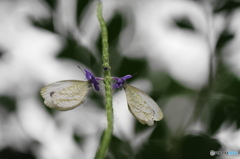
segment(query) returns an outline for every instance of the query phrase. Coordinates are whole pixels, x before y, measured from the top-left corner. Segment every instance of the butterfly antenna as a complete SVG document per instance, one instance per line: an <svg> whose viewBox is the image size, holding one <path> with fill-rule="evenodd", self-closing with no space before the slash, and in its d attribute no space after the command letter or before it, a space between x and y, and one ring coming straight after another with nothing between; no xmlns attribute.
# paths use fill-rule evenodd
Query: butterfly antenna
<svg viewBox="0 0 240 159"><path fill-rule="evenodd" d="M134 72L136 73L132 74L132 76L134 76L139 72Z"/></svg>
<svg viewBox="0 0 240 159"><path fill-rule="evenodd" d="M78 67L83 73L85 76L85 73L83 69L79 66Z"/></svg>

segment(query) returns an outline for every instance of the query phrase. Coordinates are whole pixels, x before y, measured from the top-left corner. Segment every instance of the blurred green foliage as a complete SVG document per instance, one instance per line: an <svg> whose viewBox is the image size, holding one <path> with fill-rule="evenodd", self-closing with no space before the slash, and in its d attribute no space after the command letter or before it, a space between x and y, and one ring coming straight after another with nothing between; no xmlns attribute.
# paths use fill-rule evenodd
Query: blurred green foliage
<svg viewBox="0 0 240 159"><path fill-rule="evenodd" d="M186 17L180 17L182 18L178 18L174 19L174 24L178 27L182 29L193 31L195 31L195 29L193 25L190 20Z"/></svg>
<svg viewBox="0 0 240 159"><path fill-rule="evenodd" d="M214 11L215 13L226 12L232 12L239 8L240 6L240 1L238 0L215 0L213 1Z"/></svg>
<svg viewBox="0 0 240 159"><path fill-rule="evenodd" d="M6 112L15 112L16 110L16 100L15 98L11 96L6 96L6 95L4 96L0 96L0 107L4 108L4 109L8 111Z"/></svg>
<svg viewBox="0 0 240 159"><path fill-rule="evenodd" d="M33 153L33 152L30 151L22 152L19 151L9 147L7 147L1 150L0 151L0 158L3 159L36 159L36 158Z"/></svg>
<svg viewBox="0 0 240 159"><path fill-rule="evenodd" d="M61 52L59 53L57 57L60 58L67 58L78 61L90 68L94 71L96 72L98 69L100 64L99 62L101 61L97 61L95 56L85 47L84 46L79 44L74 38L70 36L71 37L66 37L65 45Z"/></svg>
<svg viewBox="0 0 240 159"><path fill-rule="evenodd" d="M230 30L224 29L226 30L222 31L216 45L216 53L219 54L226 45L234 38L234 34L229 31Z"/></svg>
<svg viewBox="0 0 240 159"><path fill-rule="evenodd" d="M56 0L44 0L47 5L53 10L57 8L56 7L58 1Z"/></svg>
<svg viewBox="0 0 240 159"><path fill-rule="evenodd" d="M78 26L80 23L81 17L82 19L82 15L84 11L84 10L88 4L89 2L89 0L77 0L76 4L77 2L76 9L76 21Z"/></svg>
<svg viewBox="0 0 240 159"><path fill-rule="evenodd" d="M221 68L218 72L215 82L213 93L216 97L215 99L211 99L209 100L213 100L211 104L212 105L211 116L209 127L209 131L212 135L213 134L219 130L220 126L227 121L231 124L236 123L236 128L240 128L240 98L239 89L240 91L240 82L238 78L232 73L230 71L227 67L222 65L221 63Z"/></svg>
<svg viewBox="0 0 240 159"><path fill-rule="evenodd" d="M217 44L214 49L217 57L220 61L217 66L217 71L212 84L207 91L208 98L204 98L204 103L210 107L207 108L210 117L209 120L202 120L207 126L207 132L200 134L191 134L179 136L173 136L170 131L164 120L160 122L156 122L154 129L148 140L142 145L138 151L133 150L130 143L113 136L107 159L145 159L149 158L154 159L200 159L217 158L209 155L210 150L220 150L222 146L213 136L225 122L236 123L236 129L240 128L240 81L229 69L222 61L222 55L224 47L236 36L226 28L220 34ZM179 83L164 72L150 72L148 60L144 59L138 59L125 57L117 48L119 37L122 31L127 24L124 17L121 13L116 13L107 23L108 27L110 50L110 62L113 76L122 76L128 74L136 75L129 81L139 78L148 78L154 87L150 95L156 102L158 99L165 100L176 95L189 94L193 96L198 96L199 92L186 88ZM39 20L30 18L34 26L57 34L65 40L65 44L63 48L58 54L57 58L68 58L79 62L90 68L96 75L101 75L101 61L97 59L101 56L101 34L97 35L98 39L95 45L97 48L97 53L92 52L69 34L67 37L56 31L54 27L53 16L48 17L50 18ZM212 2L214 9L214 14L226 12L230 13L239 8L240 2L236 0L216 0ZM5 148L0 151L0 158L4 159L19 158L31 159L35 158L32 152L21 153L11 148ZM190 19L186 17L181 17L173 20L174 27L184 30L194 31L196 30ZM16 111L16 99L9 96L0 96L0 106L9 112ZM78 0L76 7L76 23L79 27L85 8L92 2L85 0ZM99 104L99 107L104 108L102 98L92 92L89 97ZM150 128L137 122L135 124L135 133L138 134ZM53 14L56 10L56 6L59 1L53 0L45 0L51 9ZM73 135L74 141L80 145L84 139L76 132ZM48 112L52 115L54 114L53 110L45 107ZM203 115L200 112L199 116Z"/></svg>
<svg viewBox="0 0 240 159"><path fill-rule="evenodd" d="M33 18L30 17L29 19L31 20L32 25L34 25L34 26L39 28L43 28L48 31L53 32L55 32L54 28L53 19L52 19L53 17L41 19L42 20L37 20Z"/></svg>
<svg viewBox="0 0 240 159"><path fill-rule="evenodd" d="M113 136L112 139L111 143L109 147L109 153L107 155L106 159L123 159L125 158L130 159L134 159L134 155L133 151L131 147L127 141L124 141L120 139L115 136Z"/></svg>
<svg viewBox="0 0 240 159"><path fill-rule="evenodd" d="M74 132L72 138L73 136L74 141L79 145L81 146L82 142L83 142L84 138L78 134L79 133Z"/></svg>

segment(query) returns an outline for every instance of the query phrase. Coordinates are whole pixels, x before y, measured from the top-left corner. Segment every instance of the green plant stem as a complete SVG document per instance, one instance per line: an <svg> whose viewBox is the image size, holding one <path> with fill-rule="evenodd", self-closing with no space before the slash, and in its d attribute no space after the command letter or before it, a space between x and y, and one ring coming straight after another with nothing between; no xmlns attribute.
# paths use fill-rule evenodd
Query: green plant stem
<svg viewBox="0 0 240 159"><path fill-rule="evenodd" d="M103 17L102 12L102 4L100 1L98 4L97 12L97 16L100 24L102 36L102 57L104 72L104 78L105 90L106 106L106 110L107 120L108 122L106 130L104 132L99 145L98 150L96 154L95 159L104 159L109 145L111 140L113 128L113 118L112 99L111 80L111 75L109 61L108 41L108 36L106 24Z"/></svg>

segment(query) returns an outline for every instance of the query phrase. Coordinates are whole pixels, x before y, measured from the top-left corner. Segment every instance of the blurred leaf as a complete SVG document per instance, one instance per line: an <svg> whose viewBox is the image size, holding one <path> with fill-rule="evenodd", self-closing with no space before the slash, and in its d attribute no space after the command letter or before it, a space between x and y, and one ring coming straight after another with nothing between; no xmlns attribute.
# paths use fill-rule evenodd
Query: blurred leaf
<svg viewBox="0 0 240 159"><path fill-rule="evenodd" d="M4 148L0 150L0 158L3 159L36 159L36 157L32 154L34 153L28 152L22 152L21 150L21 152L12 148L6 147L8 148Z"/></svg>
<svg viewBox="0 0 240 159"><path fill-rule="evenodd" d="M51 32L55 32L53 21L52 17L48 18L46 18L37 20L32 18L29 18L33 26L37 27L41 29L47 30Z"/></svg>
<svg viewBox="0 0 240 159"><path fill-rule="evenodd" d="M159 99L160 98L165 98L180 94L193 94L196 92L193 90L191 90L185 87L180 84L175 80L168 74L162 71L158 71L160 72L150 72L149 78L153 86L153 90L152 90L151 94L149 94L155 101Z"/></svg>
<svg viewBox="0 0 240 159"><path fill-rule="evenodd" d="M187 88L178 83L177 81L170 77L170 82L167 88L165 89L167 90L163 90L163 96L173 96L179 94L193 94L194 92L194 91Z"/></svg>
<svg viewBox="0 0 240 159"><path fill-rule="evenodd" d="M170 132L167 132L167 126L164 121L164 117L163 120L159 121L155 121L155 123L156 127L151 135L150 140L157 141L159 140L160 142L163 141L165 140L163 139L166 139L169 134L168 133Z"/></svg>
<svg viewBox="0 0 240 159"><path fill-rule="evenodd" d="M224 122L225 121L227 117L225 113L225 109L224 111L225 106L223 104L221 107L221 105L217 107L212 111L211 116L212 116L212 120L211 118L210 121L209 128L208 128L211 134L214 134L216 131L217 133L217 131Z"/></svg>
<svg viewBox="0 0 240 159"><path fill-rule="evenodd" d="M90 99L91 97L91 100L95 102L99 107L105 109L105 101L103 100L103 96L99 95L99 92L93 91L91 91L88 96Z"/></svg>
<svg viewBox="0 0 240 159"><path fill-rule="evenodd" d="M148 126L142 124L136 120L135 121L135 132L138 133L139 133L149 128L148 127Z"/></svg>
<svg viewBox="0 0 240 159"><path fill-rule="evenodd" d="M4 55L5 53L4 48L3 50L0 46L0 60Z"/></svg>
<svg viewBox="0 0 240 159"><path fill-rule="evenodd" d="M234 10L237 9L240 7L240 1L238 0L215 0L214 8L214 12L217 13L225 11L230 12L236 11Z"/></svg>
<svg viewBox="0 0 240 159"><path fill-rule="evenodd" d="M76 133L74 132L73 136L72 136L75 142L79 145L81 145L82 142L84 138L80 136Z"/></svg>
<svg viewBox="0 0 240 159"><path fill-rule="evenodd" d="M43 104L44 106L44 108L48 113L49 114L52 116L54 115L55 111L55 109L47 107L47 106ZM43 101L43 103L44 103L44 102Z"/></svg>
<svg viewBox="0 0 240 159"><path fill-rule="evenodd" d="M89 1L90 2L89 0L77 0L76 4L77 2L76 7L77 7L76 10L76 21L79 26L80 23L80 19L82 15L84 9L87 5Z"/></svg>
<svg viewBox="0 0 240 159"><path fill-rule="evenodd" d="M165 159L169 159L168 154L167 156L166 144L161 142L162 141L156 141L148 140L148 142L144 144L144 145L139 152L138 154L137 152L135 159L157 159L161 158Z"/></svg>
<svg viewBox="0 0 240 159"><path fill-rule="evenodd" d="M132 148L130 146L126 141L123 141L118 138L114 136L113 136L111 140L111 143L109 147L109 153L106 158L109 159L134 159Z"/></svg>
<svg viewBox="0 0 240 159"><path fill-rule="evenodd" d="M189 19L188 17L180 17L182 18L178 18L174 19L174 25L181 29L193 31L195 31L195 29L193 25Z"/></svg>
<svg viewBox="0 0 240 159"><path fill-rule="evenodd" d="M184 159L211 159L219 157L217 155L213 156L210 156L210 152L211 150L218 151L221 147L221 145L219 141L210 137L206 135L202 134L198 135L197 134L193 135L187 135L181 139L179 144L177 143L178 144L173 143L173 147L175 145L179 145L176 150L178 151L172 152L176 156L173 158Z"/></svg>
<svg viewBox="0 0 240 159"><path fill-rule="evenodd" d="M116 76L120 77L124 76L128 74L134 75L132 79L129 79L130 82L133 78L135 79L140 76L146 76L147 72L146 74L147 63L146 59L140 58L131 58L123 57L120 69L118 71Z"/></svg>
<svg viewBox="0 0 240 159"><path fill-rule="evenodd" d="M157 95L158 94L160 93L159 91L163 92L167 90L167 88L169 85L172 79L171 78L165 71L164 73L161 69L161 71L153 71L149 73L149 79L150 79L153 86L153 90L153 94L156 94L154 93L155 91Z"/></svg>
<svg viewBox="0 0 240 159"><path fill-rule="evenodd" d="M226 45L234 38L234 34L231 33L227 30L225 30L221 33L216 45L216 50L217 48L218 52L220 52L222 48L226 47L224 46Z"/></svg>
<svg viewBox="0 0 240 159"><path fill-rule="evenodd" d="M0 106L1 106L6 110L9 112L15 112L16 110L16 99L12 97L8 96L0 96Z"/></svg>
<svg viewBox="0 0 240 159"><path fill-rule="evenodd" d="M211 134L213 134L217 132L222 124L226 122L230 125L229 126L234 123L238 124L237 125L237 128L240 128L240 103L238 102L231 101L227 100L222 100L218 102L217 106L213 109L211 114L212 118L210 119L209 130Z"/></svg>
<svg viewBox="0 0 240 159"><path fill-rule="evenodd" d="M140 151L136 156L135 159L157 159L161 158L165 159L169 159L167 155L166 148L167 147L163 144L156 142L152 141L148 141L143 147Z"/></svg>
<svg viewBox="0 0 240 159"><path fill-rule="evenodd" d="M52 10L55 9L55 8L57 4L57 0L44 0L51 8Z"/></svg>
<svg viewBox="0 0 240 159"><path fill-rule="evenodd" d="M214 88L214 92L223 94L227 96L229 96L237 100L238 99L240 99L240 92L239 94L240 86L240 81L231 71L227 66L224 66L221 64L220 68L216 77Z"/></svg>
<svg viewBox="0 0 240 159"><path fill-rule="evenodd" d="M230 71L226 66L221 66L221 70L219 71L218 72L215 83L213 91L213 94L220 94L222 95L218 98L216 100L210 113L212 118L211 118L209 126L209 132L213 134L219 129L221 125L227 121L228 121L229 124L235 123L237 124L237 128L240 128L240 92L239 94L240 86L240 80L232 73Z"/></svg>
<svg viewBox="0 0 240 159"><path fill-rule="evenodd" d="M117 42L116 42L119 38L120 32L121 34L122 29L125 25L124 20L122 16L123 15L117 14L115 14L110 21L106 22L107 23L108 35L109 46L112 47L116 48ZM99 34L99 35L98 39L96 43L97 47L101 54L102 46L102 37L100 33ZM113 54L114 56L114 52L111 52L110 55ZM114 46L113 44L114 42Z"/></svg>
<svg viewBox="0 0 240 159"><path fill-rule="evenodd" d="M167 135L167 129L166 125L164 121L166 119L162 118L164 119L160 121L156 121L155 120L154 125L155 128L150 137L150 140L154 140L156 141L160 140L164 140L164 139ZM149 126L141 124L141 123L136 120L135 121L136 123L135 126L134 130L136 134L141 133L144 131L149 128Z"/></svg>
<svg viewBox="0 0 240 159"><path fill-rule="evenodd" d="M114 47L114 44L111 48L110 46L110 54L109 58L111 69L112 75L117 76L115 75L119 74L118 72L119 70L122 66L122 62L123 58L124 58L122 54L118 52L117 47Z"/></svg>
<svg viewBox="0 0 240 159"><path fill-rule="evenodd" d="M167 128L162 119L161 121L157 122L155 122L156 127L147 141L139 151L136 155L135 159L144 159L148 158L153 159L157 159L161 158L168 159L167 150L166 140L167 136ZM143 125L138 122L135 128L136 133L137 132L141 132L149 127L145 125Z"/></svg>
<svg viewBox="0 0 240 159"><path fill-rule="evenodd" d="M89 68L91 68L95 71L99 69L100 63L99 65L96 59L90 51L85 47L79 44L76 40L71 37L67 37L66 40L65 46L62 50L58 55L57 57L60 58L68 58L73 60L78 61L85 65Z"/></svg>
<svg viewBox="0 0 240 159"><path fill-rule="evenodd" d="M107 29L108 27L109 44L111 45L112 43L118 39L119 39L119 36L122 30L125 25L125 22L121 14L115 14L114 16L108 24L107 27L108 25Z"/></svg>

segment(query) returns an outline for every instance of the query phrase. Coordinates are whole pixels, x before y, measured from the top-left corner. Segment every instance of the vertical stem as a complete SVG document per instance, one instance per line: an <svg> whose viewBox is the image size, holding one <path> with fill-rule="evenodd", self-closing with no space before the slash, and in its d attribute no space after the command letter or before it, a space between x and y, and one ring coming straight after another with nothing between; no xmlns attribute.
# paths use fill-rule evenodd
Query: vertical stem
<svg viewBox="0 0 240 159"><path fill-rule="evenodd" d="M96 154L95 159L101 159L105 158L106 152L110 143L112 135L113 127L113 118L112 99L111 80L111 75L109 63L108 41L108 36L106 24L103 17L102 12L102 4L100 1L98 4L97 12L97 16L100 24L102 36L102 57L104 72L105 93L106 103L106 110L107 120L108 122L106 130L105 130L100 142L97 153Z"/></svg>

